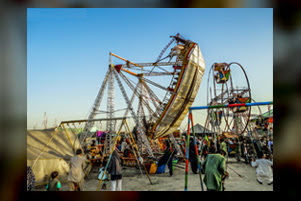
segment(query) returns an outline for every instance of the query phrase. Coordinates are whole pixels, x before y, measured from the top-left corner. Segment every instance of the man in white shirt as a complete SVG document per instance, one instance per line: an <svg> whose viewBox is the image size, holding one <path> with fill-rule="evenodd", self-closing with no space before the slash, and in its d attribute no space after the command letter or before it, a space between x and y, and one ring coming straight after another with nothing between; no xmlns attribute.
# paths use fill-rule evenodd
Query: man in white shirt
<svg viewBox="0 0 301 201"><path fill-rule="evenodd" d="M81 149L77 149L76 154L76 156L72 157L69 163L70 167L70 171L68 175L69 187L70 191L83 191L84 189L84 182L85 172L84 174L85 163L89 163L91 162L82 156L82 151Z"/></svg>
<svg viewBox="0 0 301 201"><path fill-rule="evenodd" d="M124 139L122 143L121 144L121 152L124 152L126 148L127 150L129 147L129 141L127 138L125 141Z"/></svg>
<svg viewBox="0 0 301 201"><path fill-rule="evenodd" d="M263 180L267 181L268 186L269 185L273 184L273 172L272 168L273 164L273 161L267 160L265 154L263 154L261 158L256 160L256 162L254 158L252 158L252 164L251 162L252 167L256 167L257 182L261 184L263 183Z"/></svg>

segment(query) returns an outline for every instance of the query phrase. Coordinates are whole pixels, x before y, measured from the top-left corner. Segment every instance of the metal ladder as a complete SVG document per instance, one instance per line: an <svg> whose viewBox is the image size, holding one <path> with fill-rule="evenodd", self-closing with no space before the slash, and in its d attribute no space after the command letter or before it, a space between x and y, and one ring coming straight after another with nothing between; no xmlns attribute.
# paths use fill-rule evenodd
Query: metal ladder
<svg viewBox="0 0 301 201"><path fill-rule="evenodd" d="M111 134L112 133L108 132L105 137L104 146L104 153L102 154L108 155L106 154L110 154L111 148Z"/></svg>
<svg viewBox="0 0 301 201"><path fill-rule="evenodd" d="M103 82L96 98L93 105L92 110L90 113L88 118L88 123L85 125L84 130L79 140L80 140L80 144L83 145L83 143L87 136L90 129L93 127L94 123L93 121L89 121L90 120L92 120L95 116L98 109L101 103L103 96L107 83L108 80L111 73L111 71L109 68L106 74L105 78Z"/></svg>
<svg viewBox="0 0 301 201"><path fill-rule="evenodd" d="M110 62L109 60L110 65L109 68L110 72L108 84L108 92L107 103L108 119L111 119L111 120L109 120L107 121L106 130L109 131L106 135L105 140L105 152L106 154L110 154L111 153L112 145L111 140L112 142L112 135L114 134L116 126L116 121L114 120L112 120L112 118L114 118L115 102L115 87L114 80L115 76L114 71L114 64L113 66L111 59L111 55L110 57Z"/></svg>
<svg viewBox="0 0 301 201"><path fill-rule="evenodd" d="M170 140L174 145L177 151L180 155L184 155L182 151L178 145L175 138L173 134L170 134L169 137Z"/></svg>

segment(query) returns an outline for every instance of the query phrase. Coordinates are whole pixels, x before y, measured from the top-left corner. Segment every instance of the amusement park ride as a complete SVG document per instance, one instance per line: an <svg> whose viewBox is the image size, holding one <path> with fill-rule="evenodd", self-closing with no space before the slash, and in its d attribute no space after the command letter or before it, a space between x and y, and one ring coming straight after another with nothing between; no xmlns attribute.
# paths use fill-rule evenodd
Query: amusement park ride
<svg viewBox="0 0 301 201"><path fill-rule="evenodd" d="M150 139L156 139L161 137L168 136L173 143L180 154L183 154L181 149L179 149L172 133L177 129L188 112L188 108L192 105L198 91L205 69L205 63L201 52L197 43L189 40L185 40L179 33L175 36L171 36L171 40L162 51L156 61L151 63L134 63L115 54L110 53L109 66L104 80L95 100L83 133L80 137L81 145L89 135L88 131L92 128L94 121L88 121L95 118L104 96L105 87L108 87L107 104L107 118L114 119L115 107L115 78L121 91L127 106L124 118L130 113L134 119L136 125L134 129L134 133L138 139L138 146L141 151L145 150L149 156L153 156L153 152L150 144ZM105 141L108 154L111 149L112 139L112 135L116 133L116 121L110 119L107 123L107 131L109 131ZM153 77L164 76L171 80L169 86L163 86L153 81ZM155 91L151 89L150 85L164 91L165 95L160 100ZM133 93L130 99L121 80L131 89ZM133 102L135 96L139 100L137 113L134 111ZM114 65L112 62L112 57L116 57L125 63ZM174 43L176 43L168 55L162 58L168 47ZM136 78L136 82L131 81Z"/></svg>
<svg viewBox="0 0 301 201"><path fill-rule="evenodd" d="M272 104L272 102L258 103L252 98L250 84L246 73L242 65L236 62L230 63L215 63L211 66L207 83L207 119L204 127L214 132L217 136L214 137L216 146L219 143L220 135L225 134L229 136L228 134L233 135L237 138L243 139L246 135L253 142L254 137L259 138L256 129L250 124L251 106L256 106L259 118L262 114L261 109L258 105L267 105ZM245 146L246 148L244 155L247 161L256 155L254 145L250 147ZM217 107L222 105L234 105L234 107ZM235 104L240 104L240 106L235 106ZM243 143L246 144L253 144L251 143Z"/></svg>
<svg viewBox="0 0 301 201"><path fill-rule="evenodd" d="M250 103L252 99L251 96L251 91L249 81L244 69L239 63L233 62L229 64L225 63L214 63L209 71L209 75L207 85L207 105L218 105L238 103ZM234 131L238 136L244 133L247 127L251 112L251 107L245 107L237 107L230 109L220 108L208 110L208 121L205 127L209 127L208 122L215 132L223 130L224 131ZM236 70L236 76L245 80L239 80L239 85L235 82L237 78L232 76ZM225 126L222 130L220 127L222 122L222 117L224 117ZM238 71L241 71L240 75Z"/></svg>
<svg viewBox="0 0 301 201"><path fill-rule="evenodd" d="M81 146L85 143L85 139L94 133L88 132L93 126L95 121L92 121L100 111L99 109L107 87L107 110L106 131L108 131L104 145L105 149L104 154L109 155L112 149L113 137L117 133L115 113L115 79L126 104L126 110L122 118L133 118L135 125L133 133L136 138L139 151L146 154L150 157L154 157L153 150L154 144L154 140L164 137L168 137L177 150L180 155L184 155L182 151L179 147L172 133L178 129L193 103L201 83L205 70L205 62L198 44L192 41L184 39L179 33L175 36L170 36L171 40L163 49L155 62L143 63L135 63L110 52L109 57L109 66L104 79L95 100L87 120L87 123L80 137ZM207 105L212 107L208 108L206 122L204 127L215 133L215 143L218 143L219 136L224 133L231 133L237 136L245 136L249 134L251 129L249 123L251 112L251 107L241 106L226 108L214 107L215 105L238 104L243 104L255 102L251 96L251 89L247 75L242 65L236 62L230 63L214 63L209 70L209 74L207 82ZM169 85L163 85L154 80L159 77L165 80L170 80ZM120 64L113 64L112 57L117 58ZM158 91L166 93L159 99ZM171 45L174 45L169 52L165 52ZM134 101L135 97L138 100L135 106ZM130 90L125 90L124 83ZM130 91L132 91L132 97L128 96ZM122 99L118 97L119 103Z"/></svg>

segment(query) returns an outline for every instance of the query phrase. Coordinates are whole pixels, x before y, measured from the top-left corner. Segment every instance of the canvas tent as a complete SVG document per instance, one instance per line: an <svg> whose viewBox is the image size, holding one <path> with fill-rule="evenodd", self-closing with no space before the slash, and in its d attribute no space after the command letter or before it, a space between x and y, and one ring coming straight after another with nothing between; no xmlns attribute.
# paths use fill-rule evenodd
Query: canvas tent
<svg viewBox="0 0 301 201"><path fill-rule="evenodd" d="M194 128L195 135L198 136L210 135L214 134L214 132L209 130L206 128L205 128L201 125L197 123L198 124L195 124L193 128ZM192 127L190 130L190 135L192 135L193 134ZM184 134L186 135L187 134L187 130Z"/></svg>
<svg viewBox="0 0 301 201"><path fill-rule="evenodd" d="M75 154L76 149L80 148L80 144L75 134L71 132L68 132L68 136L65 131L58 131L51 141L50 140L53 135L55 131L41 130L27 130L27 166L31 166L33 165L32 169L34 173L36 181L36 185L43 185L47 183L50 175L52 171L58 171L60 175L60 181L67 181L67 174L70 169L68 163ZM41 155L40 154L44 147L45 148ZM36 164L33 163L36 159ZM47 144L50 141L48 145Z"/></svg>
<svg viewBox="0 0 301 201"><path fill-rule="evenodd" d="M266 112L261 115L259 115L251 119L251 121L255 122L257 119L261 118L265 120L269 119L273 119L273 109L271 109L271 110Z"/></svg>

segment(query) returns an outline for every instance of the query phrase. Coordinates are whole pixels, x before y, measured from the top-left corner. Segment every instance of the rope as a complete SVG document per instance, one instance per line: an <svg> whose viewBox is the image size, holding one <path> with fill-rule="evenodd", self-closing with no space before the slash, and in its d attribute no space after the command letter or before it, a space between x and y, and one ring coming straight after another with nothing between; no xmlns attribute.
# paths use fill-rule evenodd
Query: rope
<svg viewBox="0 0 301 201"><path fill-rule="evenodd" d="M55 135L56 135L58 131L61 126L61 123L57 128L53 135L49 140L42 150L38 156L35 160L32 166L32 170L35 165L38 159L39 159L46 148L50 143L53 139Z"/></svg>
<svg viewBox="0 0 301 201"><path fill-rule="evenodd" d="M126 127L128 130L132 140L134 142L134 146L135 146L137 151L138 157L141 157L138 151L138 149L137 144L136 144L132 135L130 131L130 129L126 121L125 120ZM146 168L142 162L140 161L137 162L141 162L140 163L144 168L146 172L146 174L150 182L150 184L152 184L151 180L147 172Z"/></svg>

